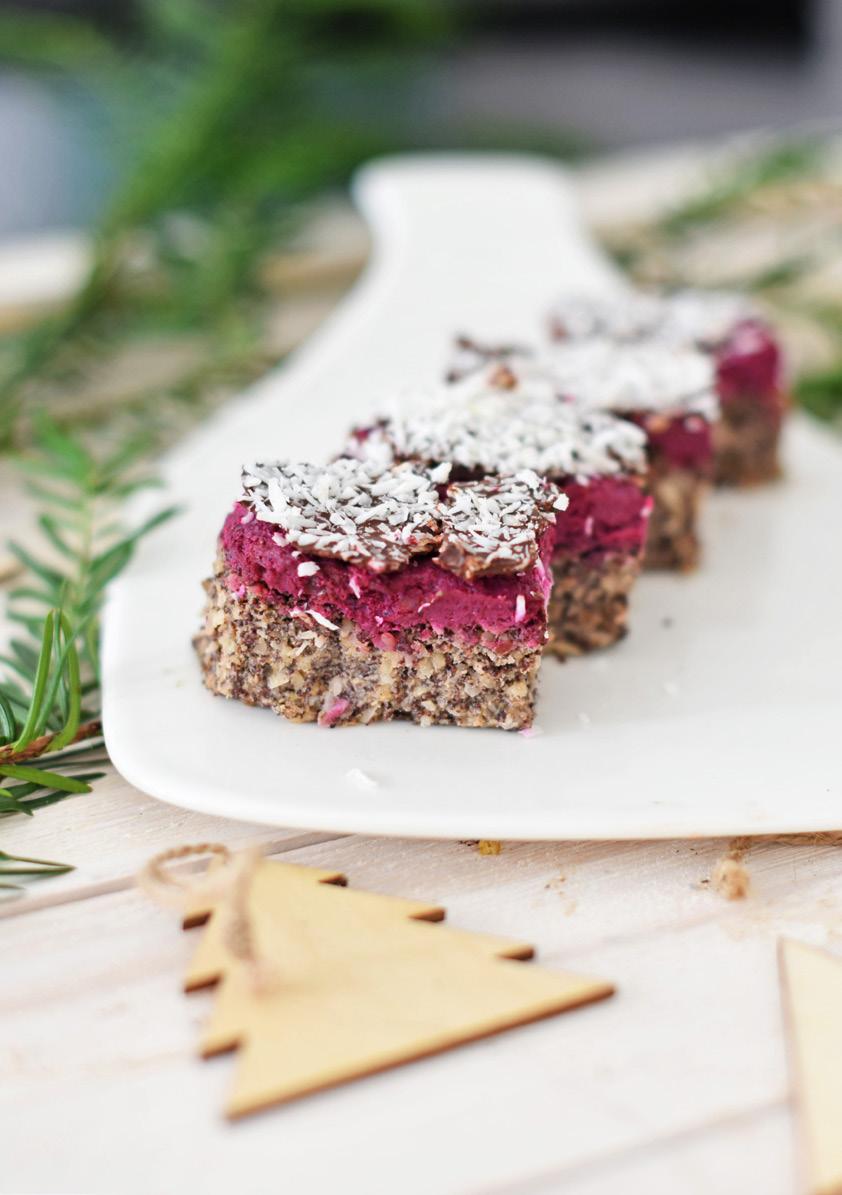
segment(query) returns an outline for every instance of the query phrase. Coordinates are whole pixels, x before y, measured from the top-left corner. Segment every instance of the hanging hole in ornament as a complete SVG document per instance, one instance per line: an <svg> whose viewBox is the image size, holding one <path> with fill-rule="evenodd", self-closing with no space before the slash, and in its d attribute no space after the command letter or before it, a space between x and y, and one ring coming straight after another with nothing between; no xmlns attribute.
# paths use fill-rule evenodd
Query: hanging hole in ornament
<svg viewBox="0 0 842 1195"><path fill-rule="evenodd" d="M276 982L276 972L259 954L255 941L252 921L249 911L249 892L262 853L255 847L235 853L219 843L187 844L160 852L148 861L137 877L138 886L158 904L180 909L184 929L204 924L219 907L224 944L233 956L247 964L255 992L269 990ZM176 871L172 865L189 861L194 866Z"/></svg>

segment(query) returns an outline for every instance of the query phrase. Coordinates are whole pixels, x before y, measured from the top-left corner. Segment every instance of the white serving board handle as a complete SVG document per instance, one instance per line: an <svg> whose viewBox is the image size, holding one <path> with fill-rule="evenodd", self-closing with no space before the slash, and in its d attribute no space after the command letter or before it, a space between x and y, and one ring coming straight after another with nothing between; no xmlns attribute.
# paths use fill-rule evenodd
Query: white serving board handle
<svg viewBox="0 0 842 1195"><path fill-rule="evenodd" d="M583 224L572 182L564 169L550 160L498 155L407 155L374 162L358 172L353 189L354 198L370 229L373 243L371 262L363 282L351 296L342 315L356 320L359 309L365 322L375 355L394 359L393 346L399 353L392 382L426 380L431 370L439 371L444 351L455 333L465 332L489 339L536 339L543 314L563 291L614 291L625 285L620 274L595 246Z"/></svg>
<svg viewBox="0 0 842 1195"><path fill-rule="evenodd" d="M615 291L628 285L591 239L581 219L575 189L566 170L552 161L524 156L419 154L387 158L366 165L355 178L352 194L370 230L373 251L362 278L320 329L277 371L273 371L248 392L248 413L233 405L198 432L192 443L198 450L214 453L227 444L227 458L218 465L229 470L231 460L283 455L321 459L335 451L340 439L331 440L326 424L338 413L345 427L382 412L406 388L433 385L442 379L456 334L465 333L490 342L535 342L554 298L566 291ZM342 394L353 395L353 404L342 403Z"/></svg>

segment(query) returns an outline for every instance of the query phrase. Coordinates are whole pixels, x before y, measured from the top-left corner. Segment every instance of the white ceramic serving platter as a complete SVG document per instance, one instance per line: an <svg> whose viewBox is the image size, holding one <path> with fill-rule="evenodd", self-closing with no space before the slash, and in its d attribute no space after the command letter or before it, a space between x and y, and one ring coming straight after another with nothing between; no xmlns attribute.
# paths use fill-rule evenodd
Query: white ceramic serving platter
<svg viewBox="0 0 842 1195"><path fill-rule="evenodd" d="M329 730L296 724L210 695L202 686L191 647L218 529L237 491L240 462L276 456L325 459L338 447L349 424L376 411L385 395L405 383L437 378L453 331L528 338L549 302L564 289L606 289L624 284L581 230L569 183L559 167L525 158L421 157L380 162L361 174L355 193L375 236L373 261L361 284L322 330L290 361L196 432L164 465L169 498L184 503L186 513L149 539L113 590L106 613L104 652L105 731L113 761L131 783L163 800L203 812L289 827L396 835L525 839L638 838L822 830L842 825L842 448L807 422L793 421L787 441L787 482L753 492L714 495L705 516L705 566L693 577L645 576L634 595L632 635L615 649L563 665L544 662L535 735L399 724Z"/></svg>

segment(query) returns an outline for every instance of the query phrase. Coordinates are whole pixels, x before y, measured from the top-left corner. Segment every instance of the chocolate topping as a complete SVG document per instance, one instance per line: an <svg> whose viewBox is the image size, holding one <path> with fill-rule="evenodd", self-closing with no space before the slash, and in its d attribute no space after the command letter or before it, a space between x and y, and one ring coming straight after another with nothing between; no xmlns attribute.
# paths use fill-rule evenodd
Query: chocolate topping
<svg viewBox="0 0 842 1195"><path fill-rule="evenodd" d="M412 556L427 552L438 542L437 491L429 476L415 471L410 464L383 471L359 461L338 460L325 467L301 463L257 464L242 471L243 501L249 503L257 519L277 524L283 529L285 539L311 555L336 558L366 566L375 571L393 571L406 565Z"/></svg>
<svg viewBox="0 0 842 1195"><path fill-rule="evenodd" d="M443 568L468 579L481 575L524 572L538 559L542 534L555 522L555 512L567 509L567 498L554 487L541 482L534 473L525 471L513 477L455 484L448 487L443 506L441 545L436 562Z"/></svg>
<svg viewBox="0 0 842 1195"><path fill-rule="evenodd" d="M243 470L241 502L248 508L244 520L251 517L278 526L278 546L292 544L308 556L333 558L381 573L398 571L415 556L432 555L440 566L462 577L522 572L532 566L538 556L540 536L568 504L563 493L528 470L499 480L449 485L442 499L437 488L448 479L449 464L422 471L408 463L384 466L375 461L340 458L323 467L304 463L257 464Z"/></svg>

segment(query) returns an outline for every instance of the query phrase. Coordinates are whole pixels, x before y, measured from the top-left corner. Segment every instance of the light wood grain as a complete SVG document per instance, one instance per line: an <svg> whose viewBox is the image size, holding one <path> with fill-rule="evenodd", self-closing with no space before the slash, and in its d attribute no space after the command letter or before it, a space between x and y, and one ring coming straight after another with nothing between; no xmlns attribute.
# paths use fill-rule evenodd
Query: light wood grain
<svg viewBox="0 0 842 1195"><path fill-rule="evenodd" d="M724 1123L733 1123L731 1155L743 1125L770 1114L784 1118L787 1086L776 985L775 942L780 930L826 944L839 926L839 853L831 848L761 846L747 855L755 890L746 902L727 903L702 884L722 850L721 843L547 845L505 844L499 856L483 856L471 845L347 839L284 852L285 860L343 871L357 887L446 905L452 927L532 940L542 966L610 976L621 993L615 1000L316 1096L222 1133L218 1113L231 1076L228 1062L201 1064L192 1056L210 998L179 995L180 980L192 947L167 915L131 891L17 917L0 929L6 958L16 959L15 981L0 998L6 1045L0 1113L20 1126L4 1155L4 1178L13 1190L113 1190L111 1175L120 1172L126 1194L189 1186L200 1158L204 1190L262 1192L266 1174L283 1173L292 1190L326 1192L340 1179L346 1192L477 1192L555 1173L594 1183L600 1171L623 1173L625 1155L642 1174L689 1134L702 1154L707 1133L715 1144ZM786 1134L774 1135L762 1172L787 1173L790 1145ZM78 1144L90 1134L91 1118L107 1114L108 1132L93 1155ZM744 1184L755 1174L750 1150L738 1170ZM36 1148L47 1123L52 1148ZM144 1148L137 1154L137 1131L142 1123Z"/></svg>
<svg viewBox="0 0 842 1195"><path fill-rule="evenodd" d="M780 962L799 1120L804 1147L804 1162L810 1195L839 1195L842 1190L842 959L794 940L783 940L780 949Z"/></svg>
<svg viewBox="0 0 842 1195"><path fill-rule="evenodd" d="M461 1045L607 997L614 989L605 981L514 964L532 957L529 944L430 926L445 916L439 906L348 889L340 872L265 861L249 878L244 916L258 960L235 957L228 938L236 889L215 906L186 976L188 991L217 984L212 1015L202 1035L201 1052L205 1057L235 1049L238 1055L232 1090L226 1104L227 1116L237 1117ZM255 961L275 974L258 989L255 982Z"/></svg>
<svg viewBox="0 0 842 1195"><path fill-rule="evenodd" d="M337 836L270 828L192 813L154 800L127 785L111 768L106 778L96 783L93 791L39 811L36 817L10 819L0 824L0 843L6 852L33 857L57 858L72 864L75 870L44 883L31 885L22 893L0 902L0 918L16 917L31 910L132 888L136 873L153 854L182 842L219 841L235 849L257 844L267 852L328 840Z"/></svg>
<svg viewBox="0 0 842 1195"><path fill-rule="evenodd" d="M788 1152L788 1116L785 1107L777 1106L723 1118L721 1124L693 1128L664 1140L647 1142L604 1158L550 1173L525 1177L521 1182L488 1188L485 1195L616 1195L632 1192L642 1195L723 1195L792 1195L792 1161Z"/></svg>

